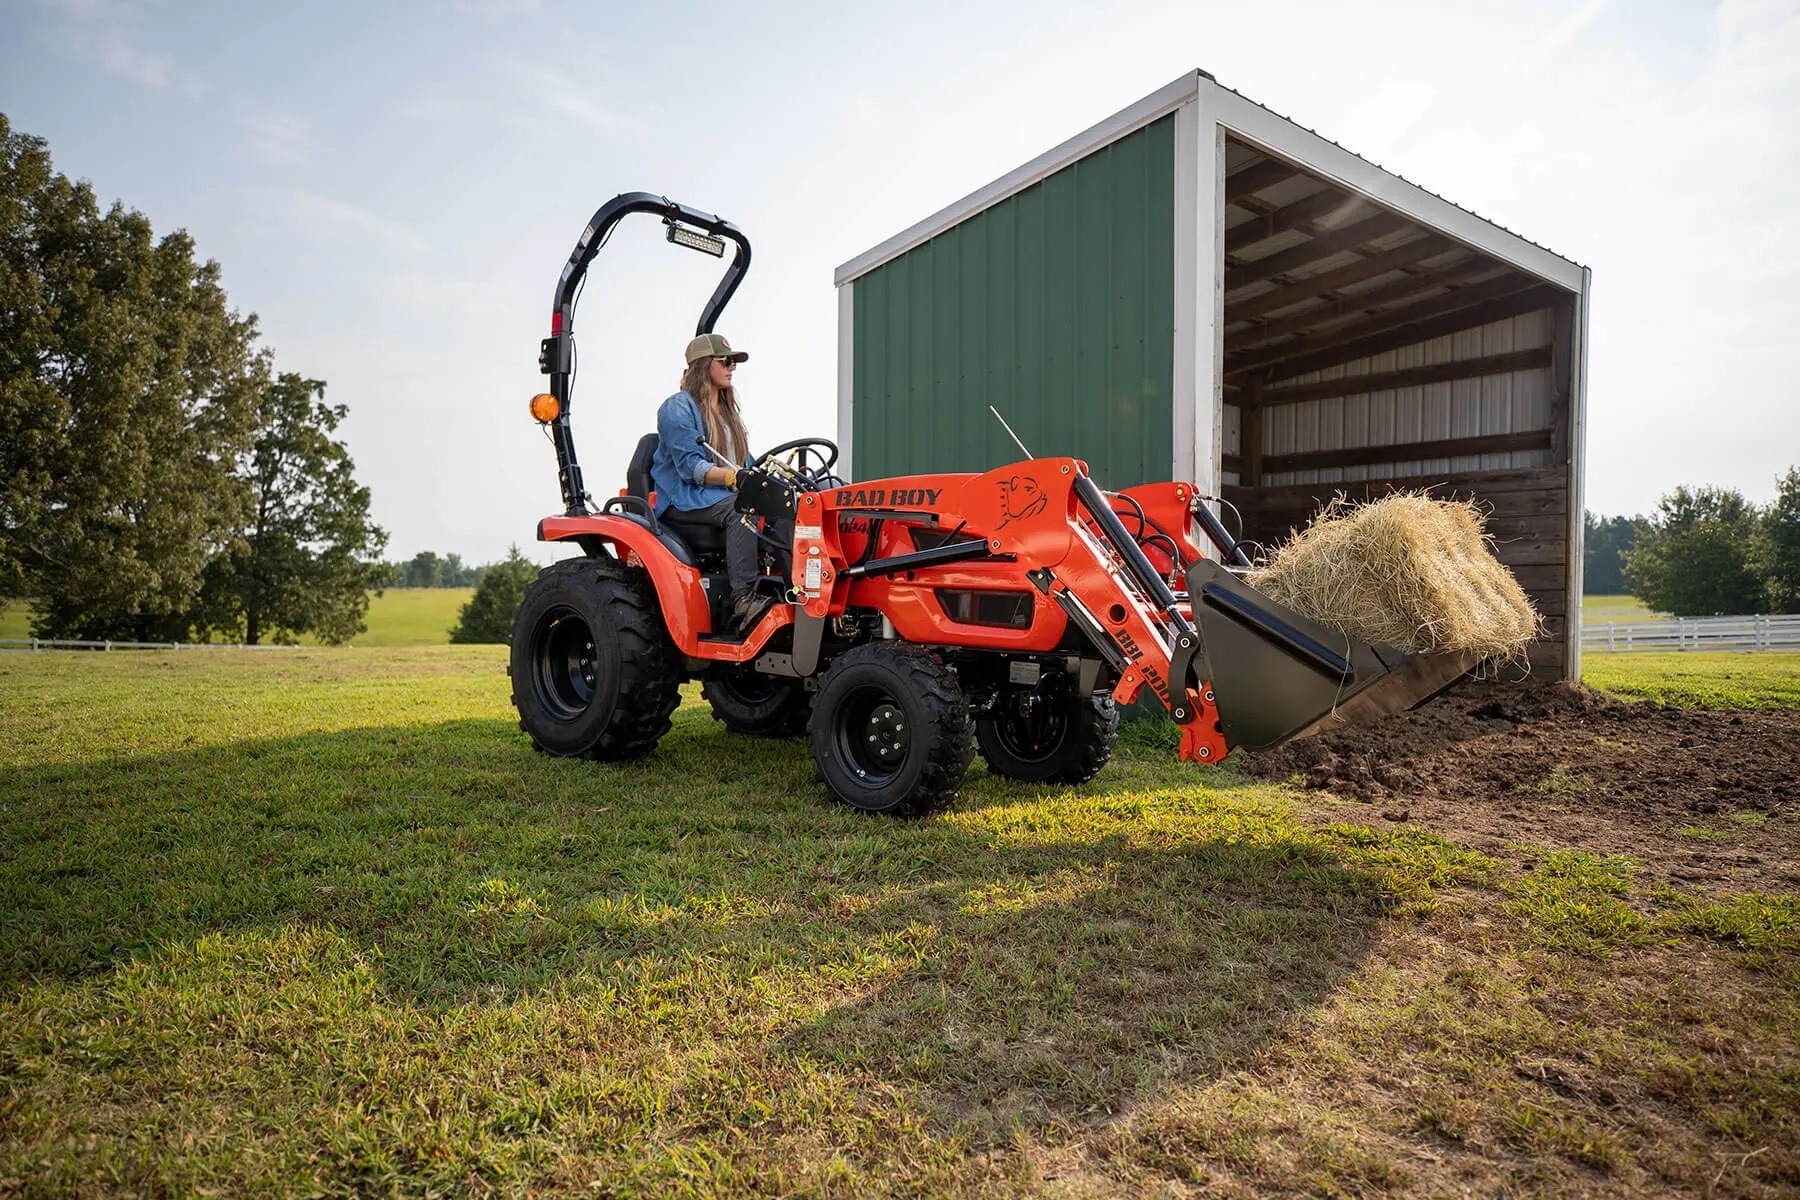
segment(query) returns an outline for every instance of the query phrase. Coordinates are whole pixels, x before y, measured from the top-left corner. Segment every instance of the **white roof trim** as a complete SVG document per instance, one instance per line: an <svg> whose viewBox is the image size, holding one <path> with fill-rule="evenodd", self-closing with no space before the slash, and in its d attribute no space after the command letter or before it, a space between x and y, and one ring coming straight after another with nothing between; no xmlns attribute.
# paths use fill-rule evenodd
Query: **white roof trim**
<svg viewBox="0 0 1800 1200"><path fill-rule="evenodd" d="M1583 291L1583 269L1577 264L1392 173L1219 84L1199 70L1186 73L1154 93L838 267L833 280L840 287L955 226L975 214L1039 182L1076 161L1179 108L1205 91L1218 124L1242 139L1517 268L1577 293Z"/></svg>
<svg viewBox="0 0 1800 1200"><path fill-rule="evenodd" d="M1197 70L1189 72L1127 108L1071 138L1006 175L976 191L836 268L834 283L841 286L964 221L971 216L1035 184L1085 156L1165 116L1196 95L1205 74Z"/></svg>

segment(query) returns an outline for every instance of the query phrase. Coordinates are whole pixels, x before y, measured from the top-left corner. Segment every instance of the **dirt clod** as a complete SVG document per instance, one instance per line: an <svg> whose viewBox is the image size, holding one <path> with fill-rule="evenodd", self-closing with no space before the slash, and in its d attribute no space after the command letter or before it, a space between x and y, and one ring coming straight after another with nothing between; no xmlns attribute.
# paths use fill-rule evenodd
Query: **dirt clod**
<svg viewBox="0 0 1800 1200"><path fill-rule="evenodd" d="M1631 856L1654 875L1738 890L1800 891L1800 713L1788 710L1713 710L1621 701L1568 683L1471 681L1418 710L1367 725L1349 726L1243 758L1241 769L1257 778L1293 781L1340 798L1382 804L1381 816L1437 830L1481 849L1515 840L1546 847Z"/></svg>

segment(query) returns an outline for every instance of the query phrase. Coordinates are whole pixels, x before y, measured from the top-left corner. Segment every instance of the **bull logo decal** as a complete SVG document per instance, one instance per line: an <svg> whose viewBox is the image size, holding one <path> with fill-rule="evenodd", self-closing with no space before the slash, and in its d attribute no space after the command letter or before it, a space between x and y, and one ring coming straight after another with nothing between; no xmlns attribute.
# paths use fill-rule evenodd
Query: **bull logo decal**
<svg viewBox="0 0 1800 1200"><path fill-rule="evenodd" d="M1006 518L1000 522L999 528L1005 528L1012 520L1030 518L1046 510L1048 500L1034 477L1016 474L999 484L1001 508Z"/></svg>

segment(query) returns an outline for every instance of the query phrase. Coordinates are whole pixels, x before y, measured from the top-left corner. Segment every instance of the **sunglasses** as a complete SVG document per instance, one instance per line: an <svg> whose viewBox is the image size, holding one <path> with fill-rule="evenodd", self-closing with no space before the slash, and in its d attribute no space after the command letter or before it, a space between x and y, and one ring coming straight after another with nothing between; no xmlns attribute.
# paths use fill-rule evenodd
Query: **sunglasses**
<svg viewBox="0 0 1800 1200"><path fill-rule="evenodd" d="M716 360L728 370L735 370L738 364L735 360L728 358L720 358Z"/></svg>

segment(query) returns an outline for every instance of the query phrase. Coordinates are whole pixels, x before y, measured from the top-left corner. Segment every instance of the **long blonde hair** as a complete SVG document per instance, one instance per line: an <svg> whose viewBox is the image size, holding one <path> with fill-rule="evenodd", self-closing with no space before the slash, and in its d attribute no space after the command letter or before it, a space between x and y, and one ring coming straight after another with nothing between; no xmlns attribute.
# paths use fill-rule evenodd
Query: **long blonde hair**
<svg viewBox="0 0 1800 1200"><path fill-rule="evenodd" d="M737 403L735 386L715 389L710 378L710 366L714 357L708 356L689 364L681 377L680 388L694 398L702 416L709 444L734 462L742 464L747 456L747 435Z"/></svg>

